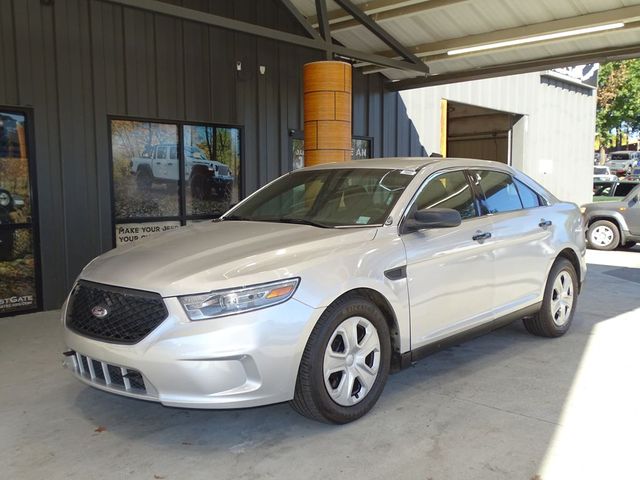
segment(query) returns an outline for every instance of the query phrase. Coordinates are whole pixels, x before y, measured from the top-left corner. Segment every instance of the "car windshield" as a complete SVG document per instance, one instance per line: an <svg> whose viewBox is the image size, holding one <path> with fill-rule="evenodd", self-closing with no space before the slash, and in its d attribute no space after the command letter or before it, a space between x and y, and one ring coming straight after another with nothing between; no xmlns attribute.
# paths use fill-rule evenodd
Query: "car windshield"
<svg viewBox="0 0 640 480"><path fill-rule="evenodd" d="M333 168L332 169L302 170L285 175L245 201L222 219L307 224L320 227L370 226L383 224L401 194L413 178L414 172L391 169Z"/></svg>
<svg viewBox="0 0 640 480"><path fill-rule="evenodd" d="M640 197L640 183L636 185L636 187L631 190L626 196L624 200L629 201L630 201L635 197Z"/></svg>
<svg viewBox="0 0 640 480"><path fill-rule="evenodd" d="M611 160L628 160L629 158L629 154L627 153L613 153L615 154L611 154Z"/></svg>

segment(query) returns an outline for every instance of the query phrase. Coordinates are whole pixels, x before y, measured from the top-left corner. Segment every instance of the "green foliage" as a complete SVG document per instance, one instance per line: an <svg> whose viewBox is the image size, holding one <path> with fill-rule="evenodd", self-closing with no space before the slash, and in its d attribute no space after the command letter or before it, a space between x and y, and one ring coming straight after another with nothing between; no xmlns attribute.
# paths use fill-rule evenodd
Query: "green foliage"
<svg viewBox="0 0 640 480"><path fill-rule="evenodd" d="M640 58L617 62L612 62L601 65L598 81L598 91L596 125L596 135L601 144L620 146L624 135L636 134L640 132Z"/></svg>

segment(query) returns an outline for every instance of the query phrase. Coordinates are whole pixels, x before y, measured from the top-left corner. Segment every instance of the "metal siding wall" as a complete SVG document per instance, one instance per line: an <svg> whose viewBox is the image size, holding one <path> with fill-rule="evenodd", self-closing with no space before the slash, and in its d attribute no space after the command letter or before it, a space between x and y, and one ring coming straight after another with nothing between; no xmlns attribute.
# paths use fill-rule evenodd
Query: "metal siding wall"
<svg viewBox="0 0 640 480"><path fill-rule="evenodd" d="M243 129L243 188L245 195L289 169L289 129L302 129L302 100L301 73L304 63L324 58L320 52L183 21L94 0L64 0L47 7L38 0L3 0L0 4L0 65L0 105L33 107L37 165L44 303L46 308L58 308L76 275L89 260L112 247L111 191L108 115L183 120L242 125ZM354 134L373 137L374 156L417 153L416 134L397 93L384 92L382 76L354 74ZM297 33L304 33L291 16L276 0L228 0L212 2L205 0L170 0L174 3ZM242 71L236 71L236 61L242 61ZM264 75L259 74L259 65L267 67Z"/></svg>

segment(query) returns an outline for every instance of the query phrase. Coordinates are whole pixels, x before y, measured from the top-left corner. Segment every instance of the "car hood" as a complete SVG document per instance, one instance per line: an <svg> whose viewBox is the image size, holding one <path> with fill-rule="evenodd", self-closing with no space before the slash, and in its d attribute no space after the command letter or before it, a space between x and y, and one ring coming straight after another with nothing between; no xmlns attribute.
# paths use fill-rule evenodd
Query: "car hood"
<svg viewBox="0 0 640 480"><path fill-rule="evenodd" d="M226 221L201 223L163 233L136 243L114 249L98 257L88 264L80 275L80 279L117 286L157 292L166 297L175 296L266 282L300 275L305 263L312 261L334 262L341 251L347 246L372 240L376 235L377 228L337 229L325 229L311 226L262 222Z"/></svg>

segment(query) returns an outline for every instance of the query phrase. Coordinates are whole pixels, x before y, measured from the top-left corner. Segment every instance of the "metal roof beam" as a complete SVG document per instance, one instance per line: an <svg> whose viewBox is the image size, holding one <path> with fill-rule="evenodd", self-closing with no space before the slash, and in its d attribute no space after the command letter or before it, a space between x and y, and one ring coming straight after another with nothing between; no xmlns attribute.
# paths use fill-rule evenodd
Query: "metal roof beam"
<svg viewBox="0 0 640 480"><path fill-rule="evenodd" d="M581 28L587 28L616 23L625 23L640 20L640 6L626 7L561 19L483 33L448 39L440 41L421 44L409 48L416 56L421 57L443 53L451 50L478 46L507 41L524 39L541 35L565 32ZM376 54L386 56L396 56L392 50L376 52Z"/></svg>
<svg viewBox="0 0 640 480"><path fill-rule="evenodd" d="M101 0L103 1L185 20L265 38L296 45L316 50L327 51L327 44L324 40L310 38L233 19L156 0ZM427 73L428 69L424 63L418 65L409 62L359 51L337 45L332 45L333 52L348 58L396 69Z"/></svg>
<svg viewBox="0 0 640 480"><path fill-rule="evenodd" d="M333 0L349 13L364 26L392 49L407 60L417 65L423 64L423 62L412 53L396 39L387 32L374 21L354 4L349 0Z"/></svg>
<svg viewBox="0 0 640 480"><path fill-rule="evenodd" d="M291 0L280 0L281 2L290 12L296 19L298 22L312 38L316 39L320 39L320 35L318 33L308 21L306 17L303 16Z"/></svg>
<svg viewBox="0 0 640 480"><path fill-rule="evenodd" d="M471 1L469 0L375 0L358 4L359 8L377 22L393 18L410 15L438 8L443 8L458 3ZM361 24L352 18L347 12L341 9L328 11L328 17L333 30L337 31L358 26ZM317 17L311 16L308 20L313 26L318 23Z"/></svg>
<svg viewBox="0 0 640 480"><path fill-rule="evenodd" d="M634 46L601 49L561 56L550 57L490 67L448 73L421 78L417 78L385 83L388 91L398 91L433 86L475 80L526 73L537 72L562 67L579 65L598 62L603 63L607 61L623 60L640 56L640 45L632 45Z"/></svg>

